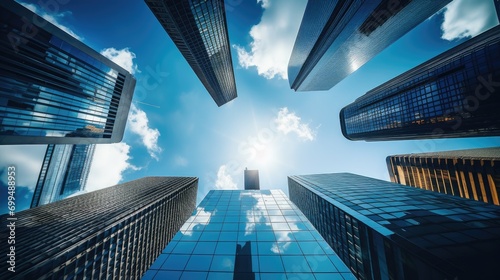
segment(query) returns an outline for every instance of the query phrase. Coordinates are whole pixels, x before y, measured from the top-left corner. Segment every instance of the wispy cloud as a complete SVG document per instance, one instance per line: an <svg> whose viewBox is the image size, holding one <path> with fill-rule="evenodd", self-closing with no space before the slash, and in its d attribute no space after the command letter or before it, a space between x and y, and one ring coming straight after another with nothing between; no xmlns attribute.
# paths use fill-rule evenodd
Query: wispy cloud
<svg viewBox="0 0 500 280"><path fill-rule="evenodd" d="M16 170L16 184L19 186L26 186L32 191L34 191L46 149L46 145L4 145L0 147L0 168L6 168L10 166L14 166ZM1 178L7 185L7 175Z"/></svg>
<svg viewBox="0 0 500 280"><path fill-rule="evenodd" d="M174 161L175 165L183 167L186 167L189 163L187 159L186 158L179 155L177 155L174 159Z"/></svg>
<svg viewBox="0 0 500 280"><path fill-rule="evenodd" d="M444 20L441 26L442 32L442 39L451 41L452 40L475 36L492 27L498 24L498 20L493 2L492 0L455 0L443 9L444 15Z"/></svg>
<svg viewBox="0 0 500 280"><path fill-rule="evenodd" d="M155 127L154 129L149 127L149 120L145 112L140 109L133 104L132 103L130 110L128 118L128 123L127 127L131 130L130 131L140 136L143 144L147 149L150 156L158 161L159 160L158 155L162 152L162 148L158 144L158 140L160 133Z"/></svg>
<svg viewBox="0 0 500 280"><path fill-rule="evenodd" d="M217 178L215 184L215 188L220 190L237 189L237 186L232 177L227 171L227 166L225 165L221 165L217 173Z"/></svg>
<svg viewBox="0 0 500 280"><path fill-rule="evenodd" d="M256 67L259 75L271 80L276 76L287 80L287 66L305 7L307 1L273 0L258 0L257 2L265 9L260 22L251 28L250 33L252 40L250 44L250 52L241 46L236 45L232 46L237 50L239 65L247 69L250 67Z"/></svg>
<svg viewBox="0 0 500 280"><path fill-rule="evenodd" d="M132 52L129 48L124 48L119 50L112 47L101 50L101 54L115 63L122 67L126 70L131 74L140 73L137 65L132 61L136 58L136 54Z"/></svg>
<svg viewBox="0 0 500 280"><path fill-rule="evenodd" d="M63 12L61 13L49 14L42 9L40 9L37 5L18 1L18 3L22 5L34 13L51 23L67 33L73 37L81 41L85 38L78 35L72 30L68 27L59 22L61 19L72 14L70 11Z"/></svg>
<svg viewBox="0 0 500 280"><path fill-rule="evenodd" d="M291 132L295 133L299 138L303 140L307 140L311 141L315 139L316 131L310 128L308 123L302 123L301 118L294 113L289 111L287 107L285 107L280 109L277 116L274 120L277 130L281 132L286 135Z"/></svg>
<svg viewBox="0 0 500 280"><path fill-rule="evenodd" d="M130 163L131 157L129 154L130 150L130 146L122 142L123 143L109 144L104 144L96 145L94 156L88 178L86 190L88 192L104 188L118 184L122 179L124 172L128 170L139 170L139 168Z"/></svg>

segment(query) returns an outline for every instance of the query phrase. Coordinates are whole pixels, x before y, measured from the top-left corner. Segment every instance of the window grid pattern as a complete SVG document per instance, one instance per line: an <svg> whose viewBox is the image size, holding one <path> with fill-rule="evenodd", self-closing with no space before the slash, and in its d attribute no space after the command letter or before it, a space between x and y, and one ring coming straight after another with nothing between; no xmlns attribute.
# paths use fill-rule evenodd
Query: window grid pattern
<svg viewBox="0 0 500 280"><path fill-rule="evenodd" d="M129 89L125 87L126 80L133 78L123 70L113 69L101 61L104 57L96 58L97 53L92 55L41 28L28 24L32 32L23 32L26 27L21 17L7 10L3 10L0 49L2 68L0 72L0 135L12 135L32 137L60 137L111 138L117 114L122 92ZM12 44L12 38L18 38L22 44L16 45Z"/></svg>
<svg viewBox="0 0 500 280"><path fill-rule="evenodd" d="M500 113L496 109L500 103L500 97L494 93L493 84L500 80L500 28L496 27L491 30L464 43L437 57L432 59L372 90L344 108L341 112L342 131L351 140L372 139L382 140L393 139L413 139L435 137L451 137L489 135L500 135Z"/></svg>
<svg viewBox="0 0 500 280"><path fill-rule="evenodd" d="M382 279L391 275L401 278L428 279L473 275L480 266L483 275L499 275L497 270L484 264L498 261L497 251L500 246L500 208L479 202L405 186L352 174L340 173L296 176L289 176L289 189L290 197L304 213L342 259L359 278L361 270L353 262L366 269L363 278L372 279L370 275L378 279L379 275ZM358 234L359 242L350 240L349 234ZM348 226L349 220L356 226L357 232ZM361 250L356 250L356 245L360 245ZM327 207L321 200L331 205ZM361 251L361 257L356 253Z"/></svg>
<svg viewBox="0 0 500 280"><path fill-rule="evenodd" d="M499 205L500 198L499 194L500 186L492 179L496 176L500 176L500 158L475 156L447 156L446 153L436 153L432 154L426 154L398 155L388 157L388 167L392 182L400 184L415 187L427 190L461 197L492 204ZM490 150L497 150L497 155L499 148L491 148ZM470 150L473 154L475 150ZM461 153L458 150L456 154Z"/></svg>
<svg viewBox="0 0 500 280"><path fill-rule="evenodd" d="M198 178L180 177L147 177L141 179L63 200L16 213L16 237L24 241L16 247L16 257L25 261L16 265L16 276L23 279L139 279L190 215L195 207ZM2 234L6 234L5 215L2 215ZM0 278L7 279L11 272L0 271ZM6 255L0 257L1 262L7 261Z"/></svg>
<svg viewBox="0 0 500 280"><path fill-rule="evenodd" d="M223 191L210 191L144 276L143 279L297 279L355 279L348 269L304 216L288 199L281 190L267 190Z"/></svg>
<svg viewBox="0 0 500 280"><path fill-rule="evenodd" d="M146 3L174 42L218 106L222 105L237 97L235 82L225 14L224 0L192 0L186 1L164 0L147 0Z"/></svg>

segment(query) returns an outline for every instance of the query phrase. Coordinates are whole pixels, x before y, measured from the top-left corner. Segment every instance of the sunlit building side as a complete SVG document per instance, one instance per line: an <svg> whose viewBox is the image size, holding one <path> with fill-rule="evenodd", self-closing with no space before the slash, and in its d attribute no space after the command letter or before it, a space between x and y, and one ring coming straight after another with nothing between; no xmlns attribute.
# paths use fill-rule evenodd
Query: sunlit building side
<svg viewBox="0 0 500 280"><path fill-rule="evenodd" d="M500 147L488 148L450 151L427 153L399 155L395 155L387 157L387 165L391 181L400 184L475 200L500 206Z"/></svg>
<svg viewBox="0 0 500 280"><path fill-rule="evenodd" d="M228 34L224 0L192 0L188 1L168 0L146 0L145 2L168 34L218 106L221 106L237 97L237 93Z"/></svg>
<svg viewBox="0 0 500 280"><path fill-rule="evenodd" d="M158 256L182 225L190 216L196 205L198 178L190 177L146 177L140 179L58 201L15 213L14 221L7 219L12 217L7 214L0 216L0 236L9 236L8 223L15 222L15 273L3 268L0 272L0 279L139 279ZM6 251L0 255L0 261L6 265L9 258Z"/></svg>
<svg viewBox="0 0 500 280"><path fill-rule="evenodd" d="M0 144L80 144L113 143L121 141L123 135L136 80L124 69L59 28L12 0L6 0L0 2L0 22L2 26L0 33L0 104Z"/></svg>
<svg viewBox="0 0 500 280"><path fill-rule="evenodd" d="M307 4L292 52L288 67L288 78L291 88L296 91L317 91L328 90L352 73L402 36L445 6L450 0L389 0L353 1L310 0Z"/></svg>
<svg viewBox="0 0 500 280"><path fill-rule="evenodd" d="M342 109L340 115L342 133L347 139L372 141L463 137L492 136L500 135L500 61L500 26L497 26L435 57L373 89Z"/></svg>
<svg viewBox="0 0 500 280"><path fill-rule="evenodd" d="M240 280L273 279L334 279L355 280L353 275L302 213L284 194L281 190L211 190L198 206L193 214L185 223L149 269L144 275L143 280L184 279L236 279Z"/></svg>
<svg viewBox="0 0 500 280"><path fill-rule="evenodd" d="M95 144L85 145L68 145L58 144L60 145L48 144L35 189L31 204L31 208L60 200L77 193L85 191L87 181L95 149Z"/></svg>

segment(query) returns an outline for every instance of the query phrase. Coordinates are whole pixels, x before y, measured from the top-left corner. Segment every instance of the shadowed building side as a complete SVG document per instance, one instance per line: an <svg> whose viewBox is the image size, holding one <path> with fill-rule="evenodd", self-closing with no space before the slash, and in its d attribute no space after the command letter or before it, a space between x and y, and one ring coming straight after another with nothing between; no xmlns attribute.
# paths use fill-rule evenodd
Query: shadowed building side
<svg viewBox="0 0 500 280"><path fill-rule="evenodd" d="M4 268L0 273L1 279L71 279L139 279L195 209L198 179L193 177L146 177L140 179L40 206L16 213L12 216L4 215L0 216L0 236L9 236L7 224L12 221L8 218L15 218L15 274ZM5 264L8 260L7 254L0 254L0 261Z"/></svg>
<svg viewBox="0 0 500 280"><path fill-rule="evenodd" d="M417 279L421 280L464 279L500 279L500 273L498 269L500 243L500 207L458 197L432 192L348 173L289 176L288 181L290 198L311 222L358 279Z"/></svg>
<svg viewBox="0 0 500 280"><path fill-rule="evenodd" d="M166 0L144 0L148 6L170 37L214 100L217 105L221 106L237 97L237 93L226 21L224 0L196 0L188 1Z"/></svg>
<svg viewBox="0 0 500 280"><path fill-rule="evenodd" d="M373 89L341 110L340 117L342 133L347 139L373 141L465 137L492 136L500 136L500 59L500 26L497 26L435 57Z"/></svg>
<svg viewBox="0 0 500 280"><path fill-rule="evenodd" d="M399 155L395 155L387 157L387 165L391 181L400 184L419 188L431 191L462 197L496 205L500 205L500 147L464 150L429 153Z"/></svg>

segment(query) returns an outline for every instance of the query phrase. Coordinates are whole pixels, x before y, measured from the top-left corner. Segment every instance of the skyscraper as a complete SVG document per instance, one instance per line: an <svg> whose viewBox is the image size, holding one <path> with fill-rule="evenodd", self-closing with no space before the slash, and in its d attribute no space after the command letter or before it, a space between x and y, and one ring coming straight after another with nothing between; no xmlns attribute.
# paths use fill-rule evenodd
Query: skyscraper
<svg viewBox="0 0 500 280"><path fill-rule="evenodd" d="M58 144L60 145L49 144L46 151L32 200L31 208L35 207L63 199L69 196L85 189L86 184L92 161L95 148L94 144L86 145L82 144L78 145L68 145Z"/></svg>
<svg viewBox="0 0 500 280"><path fill-rule="evenodd" d="M161 254L145 274L142 280L157 279L236 279L240 280L269 279L355 279L344 264L306 218L284 194L281 190L211 190Z"/></svg>
<svg viewBox="0 0 500 280"><path fill-rule="evenodd" d="M342 132L347 139L372 141L389 140L489 136L500 135L500 93L500 25L489 30L441 54L373 89L341 110L340 117Z"/></svg>
<svg viewBox="0 0 500 280"><path fill-rule="evenodd" d="M397 155L387 157L387 164L391 181L400 184L475 200L493 204L500 205L500 147L475 149L451 151L428 153Z"/></svg>
<svg viewBox="0 0 500 280"><path fill-rule="evenodd" d="M384 181L347 173L294 176L288 178L290 198L311 222L355 275L359 279L499 279L500 273L498 269L500 244L500 207L457 197L404 186Z"/></svg>
<svg viewBox="0 0 500 280"><path fill-rule="evenodd" d="M144 0L173 41L218 106L221 106L237 97L236 87L227 28L224 1L222 0L192 0L188 1L166 0Z"/></svg>
<svg viewBox="0 0 500 280"><path fill-rule="evenodd" d="M127 71L65 32L12 0L6 0L0 2L0 22L2 26L0 33L0 114L0 144L79 144L112 143L118 142L122 139L136 81Z"/></svg>
<svg viewBox="0 0 500 280"><path fill-rule="evenodd" d="M257 170L251 170L245 169L244 172L244 189L247 190L260 190L259 177L259 171Z"/></svg>
<svg viewBox="0 0 500 280"><path fill-rule="evenodd" d="M198 179L191 177L147 177L133 181L19 212L12 216L4 215L0 216L1 224L0 235L5 237L6 244L9 233L8 223L15 223L15 246L14 250L15 273L3 268L0 272L0 279L139 279L191 214L195 206ZM0 256L1 264L6 264L9 257L4 251Z"/></svg>
<svg viewBox="0 0 500 280"><path fill-rule="evenodd" d="M328 90L360 67L407 32L432 15L452 0L400 0L342 1L316 0L308 1L288 66L288 76L290 87L296 91L307 91Z"/></svg>

